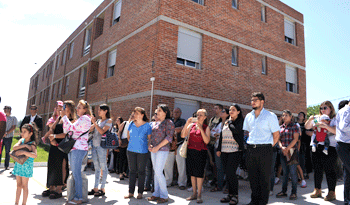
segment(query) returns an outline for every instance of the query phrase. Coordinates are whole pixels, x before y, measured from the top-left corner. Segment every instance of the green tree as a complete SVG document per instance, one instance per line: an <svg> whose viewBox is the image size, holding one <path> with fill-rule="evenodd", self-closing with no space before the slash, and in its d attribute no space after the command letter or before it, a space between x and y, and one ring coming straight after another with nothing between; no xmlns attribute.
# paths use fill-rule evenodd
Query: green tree
<svg viewBox="0 0 350 205"><path fill-rule="evenodd" d="M307 118L308 118L312 115L317 115L319 114L320 106L321 105L314 105L316 106L311 106L307 107Z"/></svg>

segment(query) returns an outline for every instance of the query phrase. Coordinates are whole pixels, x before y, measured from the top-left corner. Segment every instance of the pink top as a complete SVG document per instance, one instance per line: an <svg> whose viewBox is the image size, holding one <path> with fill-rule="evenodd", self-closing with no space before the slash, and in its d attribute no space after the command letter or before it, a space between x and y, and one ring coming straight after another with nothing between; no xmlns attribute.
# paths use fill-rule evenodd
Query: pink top
<svg viewBox="0 0 350 205"><path fill-rule="evenodd" d="M72 149L73 150L83 150L87 151L88 149L88 133L85 134L78 139L77 138L83 133L89 130L91 126L91 117L87 115L82 115L78 120L73 123L71 123L67 117L68 116L65 116L62 118L64 131L66 133L69 131L73 131L73 139L77 139L76 143L75 144Z"/></svg>
<svg viewBox="0 0 350 205"><path fill-rule="evenodd" d="M0 112L0 121L5 121L6 122L7 121L6 116L3 112Z"/></svg>
<svg viewBox="0 0 350 205"><path fill-rule="evenodd" d="M203 150L207 150L207 144L205 143L201 134L201 131L198 129L196 129L196 123L194 123L190 131L190 133L188 143L188 149L194 149L199 151ZM205 129L209 126L205 124L203 124L203 130L207 130Z"/></svg>

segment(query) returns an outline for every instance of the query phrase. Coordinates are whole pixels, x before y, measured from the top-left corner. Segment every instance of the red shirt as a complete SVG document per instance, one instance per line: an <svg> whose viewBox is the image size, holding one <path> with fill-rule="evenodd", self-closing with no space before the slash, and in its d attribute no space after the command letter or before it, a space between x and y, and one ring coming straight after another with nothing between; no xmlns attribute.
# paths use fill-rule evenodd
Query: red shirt
<svg viewBox="0 0 350 205"><path fill-rule="evenodd" d="M0 121L5 121L6 122L7 121L6 116L3 112L0 112Z"/></svg>
<svg viewBox="0 0 350 205"><path fill-rule="evenodd" d="M194 149L199 151L203 150L207 150L207 143L206 145L201 134L201 132L198 128L196 131L196 123L194 123L190 131L190 134L188 142L188 149ZM208 125L204 124L203 125L203 130L205 131Z"/></svg>

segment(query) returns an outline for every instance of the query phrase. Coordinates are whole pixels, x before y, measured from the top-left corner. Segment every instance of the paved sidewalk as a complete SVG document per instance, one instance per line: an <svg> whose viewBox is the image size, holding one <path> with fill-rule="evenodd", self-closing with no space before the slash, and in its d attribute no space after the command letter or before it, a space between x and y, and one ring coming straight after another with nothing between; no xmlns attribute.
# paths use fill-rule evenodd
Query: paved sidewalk
<svg viewBox="0 0 350 205"><path fill-rule="evenodd" d="M149 192L145 192L143 200L131 199L125 199L122 197L128 193L128 179L120 181L117 174L113 173L108 175L106 187L106 194L104 197L96 198L89 196L89 201L87 204L127 204L135 205L148 204L156 204L153 202L149 202L145 199L152 194ZM337 200L332 202L326 202L321 198L311 200L310 195L313 191L314 186L313 181L313 174L307 182L307 188L301 188L298 185L298 199L294 201L290 201L288 198L278 199L274 196L271 196L269 201L271 205L282 204L314 205L318 204L327 205L343 205L343 182L338 182L336 188ZM60 205L65 204L67 192L63 192L64 197L56 200L51 200L47 198L43 198L41 194L45 189L47 171L47 167L34 167L34 176L29 181L29 188L28 205L40 204L43 205ZM12 169L8 170L0 169L0 176L1 186L0 185L1 200L0 205L14 204L16 188L16 178L9 173ZM196 201L189 202L184 199L192 194L185 190L180 190L176 187L169 187L168 189L170 198L168 204L179 204L183 205L188 204L196 205ZM225 196L222 192L210 192L208 187L206 188L202 198L204 202L203 204L222 204L219 200ZM246 204L250 202L250 193L249 182L241 180L239 182L239 204ZM93 189L94 181L94 172L89 169L85 172L89 181L89 190ZM275 186L274 194L277 194L281 189L281 183ZM322 187L328 187L324 177ZM327 189L322 189L324 197L327 193ZM288 190L288 194L290 194L291 184L289 184Z"/></svg>

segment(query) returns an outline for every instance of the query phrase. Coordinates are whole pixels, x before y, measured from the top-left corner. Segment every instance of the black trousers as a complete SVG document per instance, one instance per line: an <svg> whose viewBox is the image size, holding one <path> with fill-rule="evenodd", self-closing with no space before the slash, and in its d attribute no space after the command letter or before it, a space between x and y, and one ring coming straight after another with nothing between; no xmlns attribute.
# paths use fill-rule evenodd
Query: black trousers
<svg viewBox="0 0 350 205"><path fill-rule="evenodd" d="M251 191L252 191L251 196L251 200L252 204L257 205L265 205L268 203L269 197L270 178L272 163L273 150L272 146L268 145L254 148L250 146L248 146L247 158L246 161L250 183Z"/></svg>
<svg viewBox="0 0 350 205"><path fill-rule="evenodd" d="M149 153L141 154L143 153L138 153L127 151L127 153L129 168L130 172L129 177L129 193L134 194L136 181L136 176L138 176L138 194L142 194L144 190L145 179L146 173L145 167L149 157Z"/></svg>
<svg viewBox="0 0 350 205"><path fill-rule="evenodd" d="M337 178L335 169L337 160L337 153L335 148L330 146L328 150L328 156L323 153L324 146L322 145L318 145L316 150L317 151L312 153L312 157L314 168L314 178L315 188L321 189L321 186L323 178L323 171L325 171L326 178L329 191L335 191L336 184Z"/></svg>
<svg viewBox="0 0 350 205"><path fill-rule="evenodd" d="M350 157L349 159L350 151L350 144L346 143L338 142L336 146L336 149L339 156L343 163L344 177L344 202L345 204L349 204L350 200Z"/></svg>
<svg viewBox="0 0 350 205"><path fill-rule="evenodd" d="M118 159L117 157L113 158L115 159L115 166L114 166L117 172L118 173L120 174L128 172L127 171L128 163L127 156L126 151L127 153L127 148L119 148Z"/></svg>
<svg viewBox="0 0 350 205"><path fill-rule="evenodd" d="M221 154L221 158L226 176L226 180L228 184L229 194L229 195L234 196L238 195L238 179L236 173L238 167L241 161L242 155L243 154L240 150L239 152L226 153L222 152Z"/></svg>

